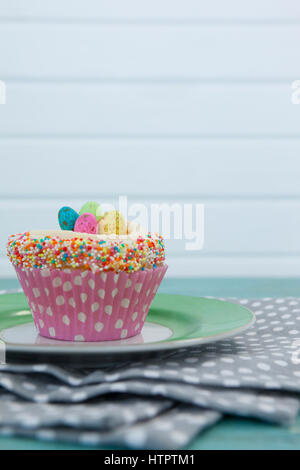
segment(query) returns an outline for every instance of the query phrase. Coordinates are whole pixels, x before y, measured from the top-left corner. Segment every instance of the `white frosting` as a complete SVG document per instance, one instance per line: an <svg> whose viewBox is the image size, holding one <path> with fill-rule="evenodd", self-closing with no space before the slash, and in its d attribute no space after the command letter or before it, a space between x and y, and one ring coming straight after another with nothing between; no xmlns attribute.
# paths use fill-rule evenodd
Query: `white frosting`
<svg viewBox="0 0 300 470"><path fill-rule="evenodd" d="M52 238L57 238L62 240L66 240L75 238L90 239L97 241L100 240L116 242L117 241L127 242L131 242L135 240L139 237L145 237L147 232L141 231L134 231L128 234L123 235L111 234L91 234L71 231L63 230L56 229L56 230L51 229L49 230L33 230L29 232L30 238L39 239L48 236Z"/></svg>

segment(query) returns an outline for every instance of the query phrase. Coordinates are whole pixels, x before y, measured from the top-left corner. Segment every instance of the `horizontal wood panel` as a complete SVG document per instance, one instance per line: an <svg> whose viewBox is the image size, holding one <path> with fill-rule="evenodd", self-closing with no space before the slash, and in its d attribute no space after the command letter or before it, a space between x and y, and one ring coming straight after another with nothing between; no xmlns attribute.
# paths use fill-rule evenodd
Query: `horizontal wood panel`
<svg viewBox="0 0 300 470"><path fill-rule="evenodd" d="M0 196L39 196L48 197L77 195L88 198L100 198L104 195L114 194L139 195L152 194L154 198L158 195L183 196L194 195L216 197L241 197L291 196L300 195L300 167L299 163L300 141L296 140L267 141L263 140L147 140L57 140L5 139L0 142L0 151L2 175L0 189ZM87 171L88 178L81 177Z"/></svg>
<svg viewBox="0 0 300 470"><path fill-rule="evenodd" d="M212 0L208 1L200 0L154 0L150 2L146 0L84 0L54 0L50 1L32 0L1 0L0 18L29 19L73 19L82 20L86 19L95 20L132 20L137 19L151 20L172 19L182 21L186 19L194 20L213 19L250 19L259 20L264 19L291 20L300 19L299 7L297 0L253 0L249 2L242 2L238 0Z"/></svg>
<svg viewBox="0 0 300 470"><path fill-rule="evenodd" d="M7 105L0 107L0 136L52 136L101 136L112 137L125 136L152 137L233 136L258 136L262 137L273 136L300 137L299 114L299 106L291 105L291 90L289 84L283 85L274 84L266 85L210 85L190 84L186 85L170 84L159 85L137 84L133 85L125 84L91 84L87 87L83 84L13 84L7 83Z"/></svg>
<svg viewBox="0 0 300 470"><path fill-rule="evenodd" d="M291 82L300 78L298 45L300 37L300 8L296 0L254 0L248 3L237 0L185 0L144 1L138 0L53 0L47 3L36 0L0 0L0 80L7 81L7 104L0 107L0 156L1 163L0 194L0 277L15 275L5 256L5 245L8 233L43 227L57 227L57 210L64 203L78 208L87 198L104 202L118 194L130 195L129 203L145 202L148 208L151 202L205 203L205 244L203 251L191 252L185 250L185 241L167 240L168 276L300 276L300 184L300 146L299 107L291 104Z"/></svg>
<svg viewBox="0 0 300 470"><path fill-rule="evenodd" d="M297 79L300 73L299 61L295 60L298 55L298 46L300 39L300 25L273 26L275 25L192 26L134 25L130 27L118 26L44 24L29 25L8 23L0 27L0 77L7 80L19 78L62 79L185 79L268 80L286 79L291 81Z"/></svg>
<svg viewBox="0 0 300 470"><path fill-rule="evenodd" d="M174 278L179 278L204 277L202 278L217 277L222 278L243 277L247 278L252 277L285 278L300 277L300 256L288 257L239 257L235 258L229 257L221 257L189 258L172 256L168 256L168 270L165 277ZM17 280L15 272L7 258L0 258L0 278L13 278Z"/></svg>
<svg viewBox="0 0 300 470"><path fill-rule="evenodd" d="M230 201L213 201L197 199L187 199L183 201L174 198L170 200L166 198L154 203L205 203L204 246L203 251L186 251L186 240L174 240L173 223L171 227L171 239L166 242L168 256L183 256L187 258L214 256L261 256L300 255L300 200L288 201ZM63 205L69 205L78 211L85 200L68 198L64 200L1 200L0 205L1 226L0 231L0 246L3 255L8 234L18 233L32 229L57 228L57 211ZM150 204L154 202L150 199L138 199L130 198L128 202L129 206L136 202L145 204L148 211L150 222ZM117 202L116 201L103 198L100 202L104 204ZM195 221L193 227L195 229Z"/></svg>
<svg viewBox="0 0 300 470"><path fill-rule="evenodd" d="M167 277L201 277L205 278L210 277L219 277L224 278L239 277L271 278L300 277L300 256L286 257L266 257L262 256L258 257L252 257L243 256L234 258L230 257L219 257L218 256L189 258L172 256L168 258L168 266ZM11 271L15 277L14 270Z"/></svg>

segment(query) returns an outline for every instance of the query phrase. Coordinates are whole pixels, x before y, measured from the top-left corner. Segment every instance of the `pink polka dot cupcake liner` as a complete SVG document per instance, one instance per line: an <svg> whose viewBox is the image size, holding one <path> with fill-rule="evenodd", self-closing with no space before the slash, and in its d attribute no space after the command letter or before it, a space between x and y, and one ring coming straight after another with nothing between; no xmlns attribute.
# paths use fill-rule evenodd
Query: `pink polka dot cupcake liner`
<svg viewBox="0 0 300 470"><path fill-rule="evenodd" d="M41 336L59 340L88 342L118 340L128 338L139 334L143 327L153 299L167 270L167 264L154 269L139 271L132 273L122 272L116 273L112 271L95 273L78 269L71 270L45 269L24 270L15 266L16 273L28 301L33 317L34 323Z"/></svg>

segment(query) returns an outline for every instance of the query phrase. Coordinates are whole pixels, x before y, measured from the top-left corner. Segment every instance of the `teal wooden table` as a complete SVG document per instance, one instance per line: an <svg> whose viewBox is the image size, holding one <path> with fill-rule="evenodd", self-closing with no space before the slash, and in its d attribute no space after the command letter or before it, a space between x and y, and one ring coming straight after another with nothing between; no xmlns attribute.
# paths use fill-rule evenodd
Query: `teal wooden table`
<svg viewBox="0 0 300 470"><path fill-rule="evenodd" d="M263 423L255 420L227 417L219 423L198 436L187 449L211 450L220 449L269 449L300 450L300 416L296 423L290 427L284 427ZM165 279L159 291L163 293L203 296L230 297L248 298L293 296L300 297L300 279L233 279ZM89 447L55 442L48 442L22 438L2 437L0 441L0 449L56 450L77 449L93 449ZM0 289L12 289L18 286L17 281L1 279L0 284Z"/></svg>

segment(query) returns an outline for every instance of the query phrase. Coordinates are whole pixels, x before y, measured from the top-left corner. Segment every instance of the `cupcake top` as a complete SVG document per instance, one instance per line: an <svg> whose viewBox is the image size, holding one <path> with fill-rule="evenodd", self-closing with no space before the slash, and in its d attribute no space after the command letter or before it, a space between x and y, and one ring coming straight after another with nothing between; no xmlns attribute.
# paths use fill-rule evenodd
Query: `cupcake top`
<svg viewBox="0 0 300 470"><path fill-rule="evenodd" d="M62 230L35 230L10 236L7 245L7 254L13 265L18 266L25 270L40 269L75 269L90 270L94 272L103 271L120 271L133 272L139 270L155 268L164 263L164 243L162 237L156 234L145 233L138 225L131 222L126 222L122 215L116 211L102 213L100 207L97 203L85 203L78 215L72 208L64 207L59 212L59 223ZM93 212L85 212L87 208Z"/></svg>

